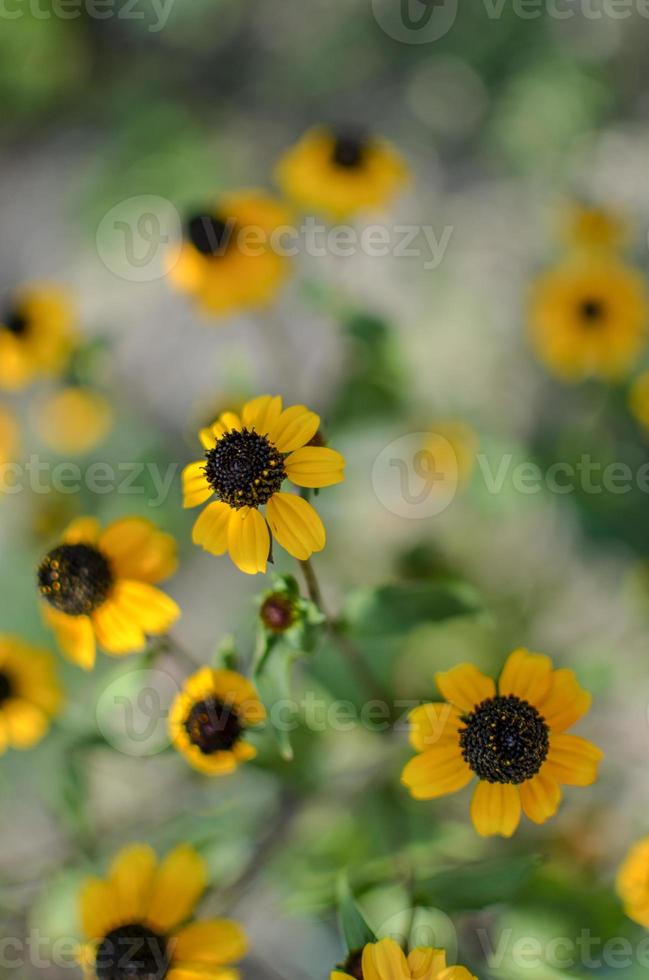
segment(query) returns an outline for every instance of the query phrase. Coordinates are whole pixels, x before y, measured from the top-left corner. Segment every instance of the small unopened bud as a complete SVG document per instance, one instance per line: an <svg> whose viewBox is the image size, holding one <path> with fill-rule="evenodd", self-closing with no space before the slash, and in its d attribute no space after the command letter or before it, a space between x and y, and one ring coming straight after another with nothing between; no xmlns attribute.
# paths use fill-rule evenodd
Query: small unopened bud
<svg viewBox="0 0 649 980"><path fill-rule="evenodd" d="M269 631L276 633L282 633L286 631L294 624L296 617L296 612L294 604L290 598L284 593L272 593L265 598L260 610L260 617L263 624Z"/></svg>

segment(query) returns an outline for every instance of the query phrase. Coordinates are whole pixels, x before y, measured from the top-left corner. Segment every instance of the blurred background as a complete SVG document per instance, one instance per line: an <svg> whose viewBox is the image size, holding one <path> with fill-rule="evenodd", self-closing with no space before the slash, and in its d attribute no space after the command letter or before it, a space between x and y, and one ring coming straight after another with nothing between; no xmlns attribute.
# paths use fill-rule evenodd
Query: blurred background
<svg viewBox="0 0 649 980"><path fill-rule="evenodd" d="M521 643L573 668L594 696L594 708L579 730L607 752L599 783L587 790L567 790L559 816L540 828L526 821L512 841L482 840L469 824L467 795L417 804L398 783L409 752L404 728L393 737L362 729L294 732L295 761L284 762L269 736L261 736L259 761L226 780L205 780L165 747L164 723L149 729L153 708L137 696L144 683L163 704L188 668L179 658L113 660L103 655L90 675L59 658L68 706L47 739L29 753L9 752L0 763L0 934L12 937L77 935L75 900L80 882L128 840L148 840L162 852L180 839L200 842L216 882L203 907L244 921L253 947L242 973L250 980L323 978L345 956L336 920L336 881L345 868L373 929L388 934L413 903L407 871L414 864L430 881L425 922L481 978L608 976L621 973L595 950L592 960L524 966L510 959L515 937L624 937L636 951L644 932L625 918L611 883L628 844L647 831L649 540L646 492L519 492L508 475L495 493L487 477L501 462L622 461L635 470L649 459L647 436L628 410L624 385L558 382L536 359L527 335L529 290L534 278L561 255L560 223L571 201L586 200L614 210L630 224L634 266L647 274L648 20L640 3L539 5L434 3L430 40L407 23L397 1L179 0L50 5L49 0L6 0L0 11L0 96L2 103L0 207L2 288L44 280L67 289L84 339L85 371L109 402L114 421L104 440L76 460L82 469L97 460L140 465L133 492L71 493L50 484L0 499L0 629L55 649L40 621L33 570L71 517L90 512L105 520L142 512L178 536L182 565L168 588L184 611L175 633L192 663L210 663L224 635L232 634L244 666L254 649L255 599L268 585L191 546L192 514L181 510L179 467L198 457L195 432L222 409L262 392L281 392L286 402L303 401L320 412L329 439L348 459L348 481L319 496L329 544L317 562L328 604L337 611L355 590L391 583L462 582L473 611L432 622L426 614L366 642L365 655L397 699L434 699L433 673L467 659L496 674L508 652ZM222 191L252 186L273 190L273 170L278 158L310 125L353 125L388 138L410 166L411 183L380 219L391 227L425 225L445 244L433 264L423 246L416 255L297 256L292 277L270 309L209 321L164 276L165 235L190 211ZM457 424L470 461L449 504L421 514L398 505L377 458L398 439L447 429ZM35 453L53 465L69 458L42 435L46 385L2 399L20 423L19 461ZM293 694L315 689L326 700L363 698L327 646L295 666ZM9 976L58 980L76 969L36 958L32 954L2 970ZM146 736L123 738L114 711L116 693L131 697ZM137 249L153 248L154 260L143 270L128 266L114 220L126 222ZM147 463L169 468L174 480L164 494L152 483ZM625 979L647 975L634 955ZM277 555L277 570L294 571L288 555ZM486 955L505 936L502 957Z"/></svg>

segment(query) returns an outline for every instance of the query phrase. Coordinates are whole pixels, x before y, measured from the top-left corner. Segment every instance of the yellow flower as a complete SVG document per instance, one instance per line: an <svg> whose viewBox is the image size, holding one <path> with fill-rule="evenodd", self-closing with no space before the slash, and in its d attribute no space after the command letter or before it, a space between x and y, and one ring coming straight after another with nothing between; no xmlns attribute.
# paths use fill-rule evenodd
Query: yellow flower
<svg viewBox="0 0 649 980"><path fill-rule="evenodd" d="M645 371L636 378L633 383L629 392L629 406L631 411L634 416L645 428L649 429L649 371Z"/></svg>
<svg viewBox="0 0 649 980"><path fill-rule="evenodd" d="M8 408L0 405L0 465L13 462L18 448L19 438L18 427L15 418Z"/></svg>
<svg viewBox="0 0 649 980"><path fill-rule="evenodd" d="M590 742L565 732L589 710L592 698L579 685L571 669L554 670L549 657L518 649L509 656L501 674L497 694L495 682L468 663L436 675L437 686L448 703L425 704L411 712L411 745L420 752L405 767L401 780L415 799L432 799L463 789L476 775L479 780L473 796L470 813L476 830L483 836L498 835L510 837L518 827L522 809L532 821L541 824L555 814L561 799L560 785L588 786L595 781L602 752Z"/></svg>
<svg viewBox="0 0 649 980"><path fill-rule="evenodd" d="M49 396L38 405L36 420L41 437L48 447L61 454L84 454L91 450L105 439L113 423L113 413L109 402L102 394L89 388L71 386L62 389Z"/></svg>
<svg viewBox="0 0 649 980"><path fill-rule="evenodd" d="M0 387L6 390L19 390L39 376L55 374L62 370L71 352L75 338L72 312L66 297L55 289L33 286L18 290L0 314Z"/></svg>
<svg viewBox="0 0 649 980"><path fill-rule="evenodd" d="M280 160L276 169L276 179L284 194L298 206L308 212L322 213L334 219L343 219L364 210L384 207L408 178L408 171L404 163L390 144L378 138L363 138L353 134L333 132L325 128L317 128L307 132L296 145L289 149Z"/></svg>
<svg viewBox="0 0 649 980"><path fill-rule="evenodd" d="M331 972L329 980L478 980L465 966L446 966L446 954L444 950L427 947L417 947L406 956L401 948L394 940L387 938L375 943L367 944L362 951L351 955L349 959L342 969Z"/></svg>
<svg viewBox="0 0 649 980"><path fill-rule="evenodd" d="M185 239L178 256L169 270L170 281L178 288L192 295L204 312L221 315L248 308L266 305L273 299L290 271L290 261L283 252L281 239L275 239L290 222L291 216L281 204L260 190L248 190L223 195L214 207L193 216L186 222Z"/></svg>
<svg viewBox="0 0 649 980"><path fill-rule="evenodd" d="M113 522L102 532L95 518L81 518L73 522L64 534L62 542L45 556L38 570L39 591L46 601L43 607L45 621L54 631L62 651L71 660L85 669L91 669L95 661L96 640L110 655L118 656L142 650L146 643L146 636L165 634L181 613L177 604L154 585L172 574L176 567L176 544L171 536L160 531L148 520L138 517L128 517Z"/></svg>
<svg viewBox="0 0 649 980"><path fill-rule="evenodd" d="M121 850L113 860L106 878L93 877L86 880L79 897L79 914L85 942L77 952L87 980L123 977L146 980L238 980L240 972L232 966L246 956L248 945L244 931L235 921L223 919L192 920L193 913L208 884L208 870L204 859L189 844L181 844L159 861L149 844L135 843Z"/></svg>
<svg viewBox="0 0 649 980"><path fill-rule="evenodd" d="M478 439L474 430L464 422L453 420L436 422L424 450L430 455L431 473L445 484L453 487L466 485L474 468L478 444Z"/></svg>
<svg viewBox="0 0 649 980"><path fill-rule="evenodd" d="M26 750L41 740L47 732L51 718L58 712L62 699L62 692L55 675L54 659L48 651L33 648L14 636L0 636L0 755L9 747Z"/></svg>
<svg viewBox="0 0 649 980"><path fill-rule="evenodd" d="M644 343L648 311L644 281L636 271L618 261L593 258L589 261L578 259L572 260L548 272L536 283L531 312L531 329L533 342L540 358L550 370L567 381L577 381L590 376L614 379L624 375L634 363Z"/></svg>
<svg viewBox="0 0 649 980"><path fill-rule="evenodd" d="M325 547L325 531L319 516L309 502L300 496L279 490L286 478L302 488L321 488L344 480L344 459L340 453L327 447L308 445L318 431L320 417L300 404L282 410L282 397L266 395L247 402L240 415L224 412L212 426L201 431L199 437L205 450L205 459L189 464L183 471L184 507L195 507L216 494L217 499L205 508L194 525L193 542L216 556L228 551L232 560L241 571L250 574L266 571L271 542L269 530L282 547L300 561ZM265 519L258 509L266 505Z"/></svg>
<svg viewBox="0 0 649 980"><path fill-rule="evenodd" d="M169 730L174 746L196 770L209 775L226 775L234 772L238 765L255 757L256 749L244 739L246 729L259 725L265 720L266 712L253 686L246 678L235 672L204 667L189 678L172 705L169 717Z"/></svg>
<svg viewBox="0 0 649 980"><path fill-rule="evenodd" d="M628 242L629 234L628 224L615 211L597 205L579 204L574 204L569 208L566 216L564 234L568 244L579 249L590 251L616 251Z"/></svg>
<svg viewBox="0 0 649 980"><path fill-rule="evenodd" d="M649 928L649 837L645 837L636 843L629 851L618 872L616 883L617 891L624 905L626 915L637 923Z"/></svg>

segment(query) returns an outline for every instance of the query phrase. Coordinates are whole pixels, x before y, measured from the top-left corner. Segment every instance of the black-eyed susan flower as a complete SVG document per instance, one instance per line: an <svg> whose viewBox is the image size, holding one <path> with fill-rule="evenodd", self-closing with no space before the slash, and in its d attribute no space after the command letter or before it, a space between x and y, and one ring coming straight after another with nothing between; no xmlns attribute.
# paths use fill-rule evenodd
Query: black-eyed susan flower
<svg viewBox="0 0 649 980"><path fill-rule="evenodd" d="M284 194L299 207L309 213L321 213L333 219L343 219L359 212L386 206L394 195L407 181L408 171L401 158L389 143L376 137L368 137L349 132L336 132L323 127L309 130L281 159L276 167L276 179Z"/></svg>
<svg viewBox="0 0 649 980"><path fill-rule="evenodd" d="M177 604L154 585L170 576L177 566L175 540L144 518L129 517L114 521L103 532L94 517L75 520L63 535L63 540L45 556L38 569L38 587L44 602L43 609L45 621L53 630L63 653L82 668L91 669L95 662L96 641L109 654L118 656L143 650L148 635L156 636L166 633L181 613Z"/></svg>
<svg viewBox="0 0 649 980"><path fill-rule="evenodd" d="M214 205L189 217L185 224L184 242L169 271L170 280L177 288L190 294L206 313L221 315L252 307L264 306L272 301L290 271L290 261L279 237L290 222L291 216L283 205L260 190L248 190L223 195Z"/></svg>
<svg viewBox="0 0 649 980"><path fill-rule="evenodd" d="M215 555L228 553L239 569L248 574L265 572L270 551L271 535L296 559L305 560L325 547L325 529L315 509L301 496L281 490L286 479L301 488L322 488L344 480L344 460L341 454L328 447L309 445L319 428L320 418L301 404L283 409L281 397L266 395L247 402L240 415L224 412L211 427L201 430L199 437L205 450L205 459L189 464L183 472L184 507L194 507L216 497L202 512L193 527L193 542ZM260 510L264 506L265 518Z"/></svg>
<svg viewBox="0 0 649 980"><path fill-rule="evenodd" d="M188 679L172 706L169 717L170 736L175 747L196 770L209 775L226 775L232 773L241 763L254 759L257 750L244 738L248 729L259 725L265 720L266 712L252 684L241 675L233 671L204 667Z"/></svg>
<svg viewBox="0 0 649 980"><path fill-rule="evenodd" d="M22 388L40 376L56 374L62 370L72 350L75 338L73 313L66 296L54 288L34 286L20 289L0 307L0 387L10 391Z"/></svg>
<svg viewBox="0 0 649 980"><path fill-rule="evenodd" d="M151 846L137 842L116 854L106 878L92 877L85 882L79 896L79 917L85 940L77 954L87 980L206 980L238 980L239 972L234 966L246 955L248 944L244 931L235 921L223 919L192 920L193 913L208 884L208 870L204 859L189 844L181 844L159 862Z"/></svg>
<svg viewBox="0 0 649 980"><path fill-rule="evenodd" d="M554 670L549 657L518 649L509 656L496 689L496 683L469 663L435 675L436 683L447 703L426 704L411 712L411 745L420 752L405 767L401 780L415 799L432 799L464 789L476 776L479 780L470 805L473 825L481 835L510 837L518 827L522 810L532 821L541 824L555 814L561 799L561 785L588 786L595 781L602 752L590 742L565 732L589 710L592 697L580 687L571 669Z"/></svg>
<svg viewBox="0 0 649 980"><path fill-rule="evenodd" d="M330 980L478 980L465 966L447 966L445 950L428 947L418 947L409 952L408 956L393 939L387 938L375 943L367 944L362 950L351 954L346 963L330 974Z"/></svg>
<svg viewBox="0 0 649 980"><path fill-rule="evenodd" d="M51 718L57 714L62 700L62 692L56 676L54 659L48 651L32 647L15 636L0 636L0 755L8 748L28 749L41 740L48 730Z"/></svg>
<svg viewBox="0 0 649 980"><path fill-rule="evenodd" d="M617 251L628 242L629 228L623 217L612 209L593 204L575 203L567 208L564 218L564 237L568 245L576 249L596 252Z"/></svg>
<svg viewBox="0 0 649 980"><path fill-rule="evenodd" d="M36 405L35 420L40 436L47 447L60 454L79 455L87 453L101 443L109 433L113 422L113 412L109 401L103 394L90 388L75 385L62 388L46 397Z"/></svg>
<svg viewBox="0 0 649 980"><path fill-rule="evenodd" d="M644 345L648 311L645 285L641 276L633 269L613 259L571 260L543 275L536 284L531 309L531 335L538 356L552 372L567 381L577 381L591 376L612 379L621 378L632 366Z"/></svg>
<svg viewBox="0 0 649 980"><path fill-rule="evenodd" d="M619 869L616 881L617 892L623 903L626 915L637 923L649 928L649 837L645 837L632 846Z"/></svg>

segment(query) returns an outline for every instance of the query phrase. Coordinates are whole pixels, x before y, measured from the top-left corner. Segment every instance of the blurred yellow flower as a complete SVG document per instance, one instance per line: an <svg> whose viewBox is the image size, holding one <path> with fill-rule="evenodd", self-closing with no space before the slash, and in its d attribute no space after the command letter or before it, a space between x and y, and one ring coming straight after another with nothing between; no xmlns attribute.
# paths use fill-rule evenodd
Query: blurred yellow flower
<svg viewBox="0 0 649 980"><path fill-rule="evenodd" d="M19 432L16 420L12 412L4 406L0 406L0 464L6 464L14 461L18 449L19 441Z"/></svg>
<svg viewBox="0 0 649 980"><path fill-rule="evenodd" d="M90 451L105 439L113 425L113 412L109 401L100 393L92 389L79 386L68 386L48 396L36 406L36 423L41 437L46 446L60 454L81 455Z"/></svg>
<svg viewBox="0 0 649 980"><path fill-rule="evenodd" d="M43 607L44 620L54 631L63 653L72 661L85 669L91 669L95 663L96 641L111 655L119 656L141 650L145 647L147 635L157 636L166 633L181 613L177 604L153 585L172 575L176 567L176 544L171 536L160 531L148 520L138 517L128 517L113 522L102 532L96 518L81 518L73 522L64 534L62 542L45 556L38 569L38 584L40 593L46 601Z"/></svg>
<svg viewBox="0 0 649 980"><path fill-rule="evenodd" d="M271 546L270 533L295 559L304 560L325 547L325 529L315 509L302 496L280 491L286 478L301 488L323 488L344 480L344 457L334 449L309 444L318 431L321 418L301 404L283 409L281 396L264 395L246 403L240 415L230 412L223 413L212 426L201 430L199 437L205 452L204 458L188 465L183 472L183 507L196 507L215 495L217 500L206 506L193 527L193 542L216 556L227 552L239 569L248 574L265 573ZM265 518L260 512L261 505L266 507Z"/></svg>
<svg viewBox="0 0 649 980"><path fill-rule="evenodd" d="M18 289L0 313L0 388L7 390L18 390L33 381L36 377L56 374L63 369L73 348L75 337L73 313L67 297L61 292L53 288L37 285Z"/></svg>
<svg viewBox="0 0 649 980"><path fill-rule="evenodd" d="M48 651L35 648L12 636L0 636L0 755L8 748L29 749L42 739L48 730L51 718L57 714L62 701L62 691L56 678L54 658Z"/></svg>
<svg viewBox="0 0 649 980"><path fill-rule="evenodd" d="M411 744L419 753L405 767L401 780L415 799L432 799L464 789L477 775L478 781L471 805L471 817L477 832L484 836L499 835L510 838L517 829L522 809L531 821L542 824L555 814L561 800L561 785L588 786L595 781L602 752L590 742L565 732L589 710L592 698L579 685L572 670L555 670L549 657L518 649L507 658L498 686L471 664L462 664L434 677L446 703L425 704L411 712Z"/></svg>
<svg viewBox="0 0 649 980"><path fill-rule="evenodd" d="M464 486L468 481L475 465L478 442L477 434L471 426L458 420L435 422L429 441L425 444L425 451L430 453L435 478L453 486Z"/></svg>
<svg viewBox="0 0 649 980"><path fill-rule="evenodd" d="M214 206L194 215L186 222L185 239L178 256L170 267L168 273L171 282L179 289L190 294L204 311L210 314L224 315L247 308L267 305L274 298L290 271L290 259L284 254L279 236L281 230L290 224L291 216L285 207L262 191L253 189L223 195Z"/></svg>
<svg viewBox="0 0 649 980"><path fill-rule="evenodd" d="M645 371L635 379L630 389L628 398L630 410L634 416L645 428L649 429L649 371Z"/></svg>
<svg viewBox="0 0 649 980"><path fill-rule="evenodd" d="M629 224L618 214L612 210L592 205L577 203L568 208L564 221L564 237L569 245L578 249L594 251L616 251L626 244L629 238Z"/></svg>
<svg viewBox="0 0 649 980"><path fill-rule="evenodd" d="M276 169L276 179L286 197L307 212L321 213L333 219L343 219L362 211L384 207L408 180L408 168L391 145L380 138L361 137L350 133L336 133L325 128L317 128L309 131L280 159Z"/></svg>
<svg viewBox="0 0 649 980"><path fill-rule="evenodd" d="M536 283L531 306L531 335L538 355L550 370L566 381L578 381L590 376L612 379L620 378L632 367L644 344L648 313L646 290L643 278L633 269L615 260L592 258L571 260L543 275Z"/></svg>
<svg viewBox="0 0 649 980"><path fill-rule="evenodd" d="M637 923L649 928L649 837L645 837L631 847L618 872L616 882L617 891L624 905L626 915Z"/></svg>
<svg viewBox="0 0 649 980"><path fill-rule="evenodd" d="M77 952L87 980L113 980L118 977L148 980L188 980L201 977L217 980L238 980L240 973L232 967L247 954L248 944L244 931L235 921L223 919L193 920L194 911L208 884L208 869L205 861L191 845L183 843L177 846L160 861L151 847L143 842L124 847L113 859L106 878L93 877L86 880L79 895L79 917L85 940Z"/></svg>
<svg viewBox="0 0 649 980"><path fill-rule="evenodd" d="M231 773L242 763L256 757L256 749L245 740L246 729L260 725L265 720L266 712L253 686L246 678L235 672L204 667L187 680L182 691L173 702L169 717L170 735L174 745L195 769L208 775L226 775Z"/></svg>
<svg viewBox="0 0 649 980"><path fill-rule="evenodd" d="M445 950L428 947L418 947L407 955L393 939L387 938L375 943L367 944L363 950L352 954L344 966L330 974L330 980L478 980L465 966L447 966Z"/></svg>

